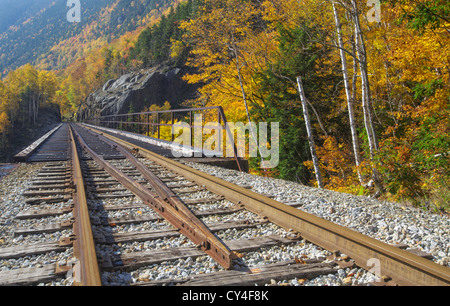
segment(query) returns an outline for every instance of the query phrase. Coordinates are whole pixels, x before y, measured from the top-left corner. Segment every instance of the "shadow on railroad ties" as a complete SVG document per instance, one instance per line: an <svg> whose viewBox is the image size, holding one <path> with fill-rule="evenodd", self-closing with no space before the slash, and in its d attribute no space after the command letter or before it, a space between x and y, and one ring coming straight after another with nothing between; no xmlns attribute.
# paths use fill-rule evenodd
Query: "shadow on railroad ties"
<svg viewBox="0 0 450 306"><path fill-rule="evenodd" d="M158 222L165 219L157 215L150 216L142 213L147 210L153 210L143 205L140 199L132 196L126 203L120 204L111 202L106 198L100 198L97 196L104 186L91 183L88 182L89 195L88 204L95 213L91 215L91 221L94 239L99 246L96 249L99 260L100 268L104 271L110 272L117 271L121 271L121 275L128 279L131 285L132 277L132 272L127 269L122 260L121 250L122 244L137 242L144 242L164 238L177 237L181 235L175 231L162 231L161 236L149 238L144 235L137 239L130 233L128 240L125 233L117 241L114 227L126 224L133 224L145 222ZM240 254L236 253L236 259L233 260L233 270L243 272L251 273L251 270L239 256ZM112 210L120 210L123 209L137 209L137 215L132 214L115 218L110 218L108 212ZM190 278L187 274L186 279L180 280L168 279L166 285L181 283L187 282ZM187 237L182 236L185 240L189 241ZM180 259L186 260L186 258L180 257ZM150 229L154 234L157 232ZM137 264L136 269L141 265ZM117 205L114 209L113 205Z"/></svg>

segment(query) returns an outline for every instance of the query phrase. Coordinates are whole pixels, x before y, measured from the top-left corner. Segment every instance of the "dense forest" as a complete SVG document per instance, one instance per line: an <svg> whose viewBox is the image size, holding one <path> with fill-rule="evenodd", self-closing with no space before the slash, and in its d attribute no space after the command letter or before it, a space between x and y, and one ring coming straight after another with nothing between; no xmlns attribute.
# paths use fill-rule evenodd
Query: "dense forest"
<svg viewBox="0 0 450 306"><path fill-rule="evenodd" d="M6 0L1 0L8 2L4 6L13 5L8 9L2 10L1 15L10 13L12 25L0 33L0 75L6 75L8 71L29 63L40 69L51 70L63 69L75 60L86 56L90 51L106 45L126 33L133 31L148 24L152 18L156 20L165 10L177 1L171 0L107 0L85 1L81 2L81 10L82 22L68 23L66 14L68 10L67 0L41 1L29 3L26 1L14 10L17 5ZM22 15L13 13L17 11L23 11ZM5 24L9 19L4 19Z"/></svg>
<svg viewBox="0 0 450 306"><path fill-rule="evenodd" d="M61 46L61 57L67 56L69 64L59 71L44 71L49 67L41 62L36 66L27 65L10 72L0 83L0 132L3 146L10 130L26 122L32 124L41 105L55 104L59 106L63 115L69 119L87 95L109 80L128 72L163 63L176 66L184 65L196 68L198 73L185 76L187 82L202 85L196 100L186 102L188 106L207 105L222 105L230 121L280 122L280 163L276 169L259 170L260 157L251 160L253 172L338 191L412 202L433 210L447 209L450 201L450 140L449 135L450 83L450 3L445 0L389 0L379 1L345 0L328 1L306 0L188 0L161 11L162 17L146 21L147 26L135 31L124 30L118 38L96 48L87 49L75 57ZM309 113L311 125L308 129L305 109Z"/></svg>
<svg viewBox="0 0 450 306"><path fill-rule="evenodd" d="M42 0L38 1L32 0L23 0L19 1L15 0L0 0L0 4L2 8L0 11L0 33L4 32L12 25L16 25L22 23L28 19L32 16L36 14L44 8L49 6L53 0Z"/></svg>

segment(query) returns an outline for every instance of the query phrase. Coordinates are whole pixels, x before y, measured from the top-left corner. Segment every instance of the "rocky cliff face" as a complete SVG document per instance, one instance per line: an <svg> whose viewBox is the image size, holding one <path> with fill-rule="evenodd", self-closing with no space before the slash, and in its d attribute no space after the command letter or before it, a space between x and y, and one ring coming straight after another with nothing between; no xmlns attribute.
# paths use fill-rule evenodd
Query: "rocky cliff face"
<svg viewBox="0 0 450 306"><path fill-rule="evenodd" d="M188 72L186 68L169 68L165 65L127 74L122 76L116 80L110 80L104 84L103 88L89 95L86 100L81 106L76 116L76 120L83 121L100 116L124 114L129 112L131 103L135 112L141 111L145 106L149 106L153 104L162 105L167 101L171 104L172 108L176 108L185 100L194 98L197 88L197 86L187 84L181 77Z"/></svg>

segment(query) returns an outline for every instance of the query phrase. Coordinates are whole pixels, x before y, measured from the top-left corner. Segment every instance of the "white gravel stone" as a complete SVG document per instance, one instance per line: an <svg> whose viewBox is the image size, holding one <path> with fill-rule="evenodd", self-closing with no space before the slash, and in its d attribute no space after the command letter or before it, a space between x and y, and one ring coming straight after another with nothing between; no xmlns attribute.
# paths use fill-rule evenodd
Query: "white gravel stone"
<svg viewBox="0 0 450 306"><path fill-rule="evenodd" d="M361 196L356 196L312 188L299 184L282 180L262 177L236 171L200 164L186 163L190 166L241 186L251 186L251 190L258 193L273 195L275 200L286 203L301 203L300 209L387 243L403 243L432 254L435 262L442 265L450 266L450 222L448 218L415 208ZM45 223L55 223L72 218L72 213L40 220L15 220L14 216L23 210L30 208L21 194L31 185L31 178L36 175L42 165L35 165L23 165L0 181L0 247L57 240L72 233L71 230L38 235L14 236L14 227ZM104 285L126 285L144 281L173 279L181 280L193 275L216 272L223 270L216 262L207 256L194 257L143 267L131 272L103 272L101 276ZM242 254L242 262L251 267L299 258L306 259L323 259L331 253L301 239L288 245L276 246ZM337 269L335 274L326 275L310 280L293 279L275 282L276 285L333 286L363 285L376 280L376 276L362 269L356 268ZM97 246L97 253L101 255L106 253L118 255L133 252L148 251L160 248L194 246L185 236L148 241ZM89 200L92 205L98 208L92 216L99 219L141 215L155 215L152 210L145 207L133 209L104 211L100 208L104 205L140 203L137 198L117 199ZM72 248L65 252L26 257L19 260L0 260L0 272L15 268L36 266L72 260ZM222 240L245 239L270 235L290 235L287 231L273 224L263 224L252 228L223 230L215 233ZM94 226L95 230L106 234L158 230L172 228L166 221L156 221L109 226ZM241 221L260 222L260 217L247 211L240 211L232 214L217 216L207 216L200 218L207 224ZM232 203L226 200L221 200L213 203L193 205L192 209L203 210L231 207ZM195 199L215 196L210 191L199 191L194 193L182 194L181 199ZM73 284L73 279L69 276L60 280L42 285L65 286ZM42 208L61 208L64 204L42 204ZM117 165L124 164L118 160Z"/></svg>
<svg viewBox="0 0 450 306"><path fill-rule="evenodd" d="M371 237L390 244L403 243L412 248L416 248L433 255L433 261L442 265L450 266L450 221L448 217L435 214L421 209L387 201L381 201L365 196L357 196L321 189L313 188L296 183L278 179L268 178L198 163L187 162L187 165L210 174L227 181L242 186L252 186L251 190L258 193L273 195L275 200L286 203L301 203L302 207L297 208L306 212L349 228ZM348 273L340 272L332 276L325 276L303 283L305 285L336 285L365 284L376 280L376 276L361 269L355 272ZM314 251L310 250L306 253L310 256L315 256ZM298 250L299 254L306 250Z"/></svg>

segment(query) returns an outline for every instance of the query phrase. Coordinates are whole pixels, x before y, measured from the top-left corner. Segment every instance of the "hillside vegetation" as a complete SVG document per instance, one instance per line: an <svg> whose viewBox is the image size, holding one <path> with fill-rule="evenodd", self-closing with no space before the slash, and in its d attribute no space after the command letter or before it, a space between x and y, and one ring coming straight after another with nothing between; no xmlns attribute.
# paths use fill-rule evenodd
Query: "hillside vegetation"
<svg viewBox="0 0 450 306"><path fill-rule="evenodd" d="M447 208L450 201L449 131L450 87L450 2L443 0L385 0L377 7L378 1L346 0L327 1L309 0L190 0L176 3L176 8L160 10L164 15L158 22L154 16L144 22L135 19L136 24L150 24L132 31L125 27L116 40L96 41L93 37L82 51L77 46L78 33L67 34L74 43L60 44L57 62L47 53L39 58L36 66L25 66L9 73L0 84L0 132L4 140L14 128L25 122L32 124L40 105L48 103L58 104L64 116L70 118L87 95L109 80L128 72L163 63L175 66L188 65L199 72L185 77L186 82L201 85L197 100L186 101L186 105L222 105L230 121L280 122L280 163L277 168L263 171L259 169L260 158L252 158L254 172L349 193L381 196L393 200L406 200L436 211ZM302 102L306 103L310 114L312 136L308 139ZM84 36L105 28L99 25L83 28ZM103 14L108 15L107 10L119 3L102 7ZM62 68L58 71L45 72L44 69ZM310 150L311 141L315 142L315 151ZM319 163L313 163L314 154Z"/></svg>
<svg viewBox="0 0 450 306"><path fill-rule="evenodd" d="M81 10L82 22L71 23L67 21L67 0L39 1L17 1L1 0L8 2L2 5L0 36L0 71L4 76L9 71L25 64L30 63L40 69L51 70L58 70L66 67L75 60L86 56L91 51L104 46L125 34L145 26L150 22L156 20L165 10L177 1L171 0L109 0L81 1ZM5 26L9 20L10 26Z"/></svg>

